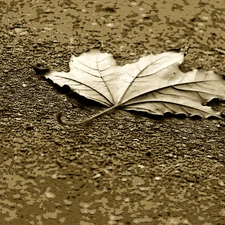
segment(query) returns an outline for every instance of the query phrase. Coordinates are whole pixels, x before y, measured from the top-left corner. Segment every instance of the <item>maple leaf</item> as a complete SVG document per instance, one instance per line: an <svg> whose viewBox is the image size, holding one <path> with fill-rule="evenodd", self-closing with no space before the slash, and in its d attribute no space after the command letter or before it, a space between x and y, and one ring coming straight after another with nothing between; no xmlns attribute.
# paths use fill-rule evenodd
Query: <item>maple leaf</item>
<svg viewBox="0 0 225 225"><path fill-rule="evenodd" d="M225 100L225 82L222 76L212 71L197 70L197 69L184 73L178 68L184 59L183 53L171 51L155 55L151 54L141 58L137 62L121 66L117 66L116 61L110 53L102 53L97 49L93 49L88 52L84 53L77 57L72 56L69 64L70 68L70 72L64 72L50 71L44 76L60 86L68 85L73 91L87 98L98 102L110 108L82 122L73 123L62 121L61 112L58 116L59 122L69 125L75 125L92 120L92 119L112 110L119 107L125 110L132 110L145 112L156 115L164 115L165 113L180 114L184 114L187 116L193 116L197 115L203 118L207 118L211 116L217 117L221 117L220 113L205 104L215 98Z"/></svg>

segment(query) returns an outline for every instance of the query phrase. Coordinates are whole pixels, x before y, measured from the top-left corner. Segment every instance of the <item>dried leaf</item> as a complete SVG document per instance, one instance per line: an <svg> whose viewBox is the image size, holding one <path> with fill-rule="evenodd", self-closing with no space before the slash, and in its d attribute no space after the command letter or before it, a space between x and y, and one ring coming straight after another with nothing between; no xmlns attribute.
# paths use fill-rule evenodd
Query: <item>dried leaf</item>
<svg viewBox="0 0 225 225"><path fill-rule="evenodd" d="M211 116L220 117L221 114L205 104L216 97L221 100L225 100L225 82L222 76L212 71L194 70L184 73L178 68L184 59L184 54L171 51L155 55L149 55L141 58L136 62L131 64L127 64L121 67L116 65L116 61L111 54L103 53L96 49L93 49L88 52L82 54L78 57L72 56L70 63L70 72L63 72L51 71L44 76L61 86L68 85L75 92L87 98L101 103L110 108L100 114L100 115L106 112L119 107L125 110L132 110L145 112L156 115L163 115L168 112L174 114L184 114L187 116L193 116L197 115L203 118L207 118ZM62 117L60 113L59 120Z"/></svg>

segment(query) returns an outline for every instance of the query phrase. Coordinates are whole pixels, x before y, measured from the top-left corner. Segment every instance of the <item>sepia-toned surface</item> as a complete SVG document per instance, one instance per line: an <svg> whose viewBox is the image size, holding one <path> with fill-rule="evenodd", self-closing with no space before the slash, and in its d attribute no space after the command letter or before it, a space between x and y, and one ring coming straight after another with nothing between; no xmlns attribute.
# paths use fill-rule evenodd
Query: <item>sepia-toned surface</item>
<svg viewBox="0 0 225 225"><path fill-rule="evenodd" d="M121 65L132 62L149 53L158 53L175 48L189 48L184 68L202 67L223 74L225 69L224 63L225 37L224 23L225 19L225 1L190 0L182 1L132 1L72 1L62 0L54 1L40 0L24 1L2 0L0 4L0 54L0 164L0 224L5 225L23 224L40 225L77 224L82 225L115 224L123 225L142 224L187 224L220 225L225 224L225 120L194 120L183 118L172 118L156 119L139 114L133 114L118 110L81 127L62 127L56 122L55 114L60 111L71 120L83 119L105 109L97 104L66 94L35 74L30 65L38 62L47 64L59 70L66 70L71 54L78 55L94 47L100 47L102 51L112 53ZM222 103L219 110L225 111Z"/></svg>

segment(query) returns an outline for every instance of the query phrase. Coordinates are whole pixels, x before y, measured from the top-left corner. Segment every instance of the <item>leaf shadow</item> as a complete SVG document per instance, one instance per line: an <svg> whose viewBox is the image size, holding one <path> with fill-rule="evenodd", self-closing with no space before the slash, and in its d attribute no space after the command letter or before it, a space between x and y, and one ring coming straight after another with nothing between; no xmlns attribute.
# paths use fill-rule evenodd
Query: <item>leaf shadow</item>
<svg viewBox="0 0 225 225"><path fill-rule="evenodd" d="M132 115L144 117L150 119L160 121L162 121L169 118L185 119L188 117L186 115L182 114L173 115L173 114L168 112L168 113L163 114L165 115L158 115L150 114L146 112L136 111L131 110L129 111Z"/></svg>
<svg viewBox="0 0 225 225"><path fill-rule="evenodd" d="M92 100L82 96L71 90L71 88L67 85L62 86L62 87L57 84L53 82L49 79L46 79L45 77L42 79L45 79L54 87L57 92L61 94L65 94L70 102L72 103L74 107L78 107L83 109L89 107L103 107L105 106L100 103L96 102Z"/></svg>
<svg viewBox="0 0 225 225"><path fill-rule="evenodd" d="M40 77L48 81L55 89L58 93L65 94L67 97L69 102L71 102L73 106L78 108L85 109L91 108L91 107L96 109L97 108L102 109L106 107L100 103L96 102L92 100L82 96L71 90L71 89L68 85L60 86L49 79L47 79L43 76ZM188 116L184 114L173 114L169 112L167 112L163 115L156 115L145 112L130 110L129 111L130 113L138 117L145 117L153 120L162 121L168 119L175 118L180 120L184 120L188 119L193 120L200 120L203 118L200 116L196 115L192 116ZM215 98L205 104L207 106L209 106L216 109L218 111L222 111L217 109L221 104L221 103L225 104L225 101L222 101L217 98ZM217 120L220 118L213 116L211 116L206 119L213 120ZM225 119L225 112L221 113L221 117ZM123 108L118 108L121 109Z"/></svg>
<svg viewBox="0 0 225 225"><path fill-rule="evenodd" d="M158 121L161 121L173 118L180 120L188 120L186 119L193 120L202 120L202 117L198 115L188 116L184 114L173 114L169 112L167 112L163 115L156 115L150 114L146 112L144 112L128 111L132 114L136 116L141 116L150 119ZM219 120L219 118L214 116L211 116L206 119L213 120ZM221 117L225 117L225 113L224 116Z"/></svg>

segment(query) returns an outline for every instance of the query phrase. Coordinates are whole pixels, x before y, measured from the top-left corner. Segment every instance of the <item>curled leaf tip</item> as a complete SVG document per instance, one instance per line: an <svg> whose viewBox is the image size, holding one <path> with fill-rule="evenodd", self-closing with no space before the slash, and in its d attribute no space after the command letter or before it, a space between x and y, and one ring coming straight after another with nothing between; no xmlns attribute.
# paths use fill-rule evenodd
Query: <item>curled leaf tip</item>
<svg viewBox="0 0 225 225"><path fill-rule="evenodd" d="M34 70L36 73L36 74L41 75L45 75L50 72L50 68L46 66L41 65L43 64L38 63L34 65L31 65Z"/></svg>

